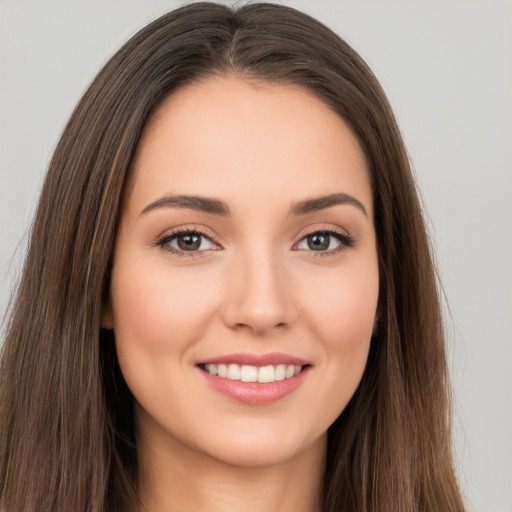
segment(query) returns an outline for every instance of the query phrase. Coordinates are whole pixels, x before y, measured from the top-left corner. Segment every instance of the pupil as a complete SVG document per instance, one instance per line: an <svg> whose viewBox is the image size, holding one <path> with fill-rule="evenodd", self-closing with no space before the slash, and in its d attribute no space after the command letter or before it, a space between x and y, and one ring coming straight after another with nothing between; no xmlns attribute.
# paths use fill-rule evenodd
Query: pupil
<svg viewBox="0 0 512 512"><path fill-rule="evenodd" d="M308 244L311 250L324 250L328 249L329 245L329 235L325 234L320 234L315 234L308 236Z"/></svg>
<svg viewBox="0 0 512 512"><path fill-rule="evenodd" d="M178 245L180 249L188 251L195 250L199 248L201 243L201 237L197 235L188 234L186 235L182 235L178 237Z"/></svg>

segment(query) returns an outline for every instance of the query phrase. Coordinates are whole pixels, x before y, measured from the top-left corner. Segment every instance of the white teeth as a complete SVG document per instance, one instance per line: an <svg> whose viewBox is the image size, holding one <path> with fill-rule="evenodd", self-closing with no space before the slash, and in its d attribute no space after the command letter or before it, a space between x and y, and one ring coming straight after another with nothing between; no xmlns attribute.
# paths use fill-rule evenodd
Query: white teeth
<svg viewBox="0 0 512 512"><path fill-rule="evenodd" d="M258 380L258 368L254 366L250 366L245 365L241 366L240 375L240 380L244 382L257 382Z"/></svg>
<svg viewBox="0 0 512 512"><path fill-rule="evenodd" d="M286 365L282 364L276 366L275 373L275 380L279 380L277 381L284 380L286 377Z"/></svg>
<svg viewBox="0 0 512 512"><path fill-rule="evenodd" d="M227 373L226 377L229 379L234 380L240 380L241 374L241 369L239 365L235 364L229 364L227 369Z"/></svg>
<svg viewBox="0 0 512 512"><path fill-rule="evenodd" d="M273 382L275 379L275 371L273 366L263 366L265 367L261 367L257 370L258 372L258 382L262 383L266 383Z"/></svg>
<svg viewBox="0 0 512 512"><path fill-rule="evenodd" d="M218 373L218 366L215 364L208 364L210 365L206 365L206 369L209 373L213 375L217 375Z"/></svg>
<svg viewBox="0 0 512 512"><path fill-rule="evenodd" d="M208 373L232 380L238 380L244 382L249 382L270 383L275 381L279 381L293 377L301 372L302 366L280 364L275 366L271 365L260 367L247 365L229 364L207 364L203 367Z"/></svg>

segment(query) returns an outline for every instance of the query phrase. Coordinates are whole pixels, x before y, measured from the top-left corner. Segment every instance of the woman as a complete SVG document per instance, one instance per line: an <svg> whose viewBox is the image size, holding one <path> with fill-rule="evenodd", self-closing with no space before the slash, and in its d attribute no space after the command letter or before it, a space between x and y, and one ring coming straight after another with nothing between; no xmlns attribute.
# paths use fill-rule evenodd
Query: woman
<svg viewBox="0 0 512 512"><path fill-rule="evenodd" d="M35 220L28 256L3 349L0 394L0 488L2 510L246 510L463 511L451 456L445 353L435 275L419 205L403 143L384 93L366 65L344 41L313 19L288 7L255 3L235 9L211 3L197 3L170 12L139 32L107 63L78 104L51 161Z"/></svg>

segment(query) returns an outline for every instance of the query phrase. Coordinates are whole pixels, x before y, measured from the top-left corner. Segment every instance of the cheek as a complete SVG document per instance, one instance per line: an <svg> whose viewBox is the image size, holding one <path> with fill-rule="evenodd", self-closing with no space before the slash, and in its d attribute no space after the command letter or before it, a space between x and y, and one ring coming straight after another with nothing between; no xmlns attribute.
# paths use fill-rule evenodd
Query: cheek
<svg viewBox="0 0 512 512"><path fill-rule="evenodd" d="M183 373L190 372L190 349L203 334L212 317L216 285L211 276L207 287L204 281L207 277L198 272L172 272L169 268L125 259L117 262L113 270L111 292L114 328L118 360L125 381L138 402L156 417L162 412L162 404L171 404L178 411L180 403L171 390L181 390Z"/></svg>
<svg viewBox="0 0 512 512"><path fill-rule="evenodd" d="M305 294L308 305L305 309L311 317L311 325L318 330L318 336L331 348L349 348L354 344L356 349L361 341L371 337L375 319L379 290L379 284L378 271L376 267L370 267L331 274L324 279L317 282L315 287L309 293Z"/></svg>
<svg viewBox="0 0 512 512"><path fill-rule="evenodd" d="M307 303L304 309L307 324L312 331L311 336L320 342L322 354L325 361L326 375L325 373L326 396L333 397L334 417L345 407L359 383L366 365L375 319L379 290L379 282L377 264L359 269L352 267L350 272L340 272L322 280L318 278L316 287L307 295Z"/></svg>
<svg viewBox="0 0 512 512"><path fill-rule="evenodd" d="M112 295L114 326L119 352L125 347L137 352L144 353L148 357L177 352L183 353L187 346L196 340L211 317L216 285L201 272L172 272L168 269L160 269L152 265L136 268L132 265L124 264L115 268L112 284Z"/></svg>

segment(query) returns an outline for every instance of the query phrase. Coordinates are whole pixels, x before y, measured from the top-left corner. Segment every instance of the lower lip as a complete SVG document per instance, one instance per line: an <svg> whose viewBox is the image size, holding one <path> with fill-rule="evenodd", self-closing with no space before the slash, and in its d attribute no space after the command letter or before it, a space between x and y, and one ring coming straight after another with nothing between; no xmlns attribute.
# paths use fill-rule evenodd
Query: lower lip
<svg viewBox="0 0 512 512"><path fill-rule="evenodd" d="M311 367L307 365L300 373L293 377L279 381L275 381L271 383L245 382L234 380L212 375L201 368L199 370L210 385L217 391L239 402L251 405L264 405L273 403L283 398L299 388L304 381Z"/></svg>

